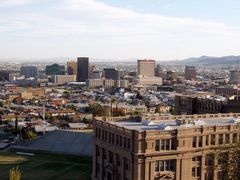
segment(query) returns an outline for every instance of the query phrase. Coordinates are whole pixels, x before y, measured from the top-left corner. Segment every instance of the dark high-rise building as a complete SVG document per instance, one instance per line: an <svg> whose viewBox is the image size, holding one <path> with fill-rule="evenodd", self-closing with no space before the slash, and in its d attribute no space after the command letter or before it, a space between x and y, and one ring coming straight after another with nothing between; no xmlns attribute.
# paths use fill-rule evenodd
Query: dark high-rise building
<svg viewBox="0 0 240 180"><path fill-rule="evenodd" d="M11 77L10 79L10 72L6 71L0 71L0 81L10 81Z"/></svg>
<svg viewBox="0 0 240 180"><path fill-rule="evenodd" d="M116 70L118 69L112 68L105 68L104 71L104 77L107 79L119 80L120 78L120 71Z"/></svg>
<svg viewBox="0 0 240 180"><path fill-rule="evenodd" d="M54 65L50 65L46 66L46 75L65 75L65 66L63 66L56 64L52 64Z"/></svg>
<svg viewBox="0 0 240 180"><path fill-rule="evenodd" d="M193 66L186 66L185 69L185 79L188 80L196 80L196 68Z"/></svg>
<svg viewBox="0 0 240 180"><path fill-rule="evenodd" d="M80 82L85 82L88 78L89 80L89 58L87 57L78 57L77 62L77 81Z"/></svg>
<svg viewBox="0 0 240 180"><path fill-rule="evenodd" d="M26 78L34 77L34 79L37 75L37 67L33 66L22 66L20 70L20 74Z"/></svg>

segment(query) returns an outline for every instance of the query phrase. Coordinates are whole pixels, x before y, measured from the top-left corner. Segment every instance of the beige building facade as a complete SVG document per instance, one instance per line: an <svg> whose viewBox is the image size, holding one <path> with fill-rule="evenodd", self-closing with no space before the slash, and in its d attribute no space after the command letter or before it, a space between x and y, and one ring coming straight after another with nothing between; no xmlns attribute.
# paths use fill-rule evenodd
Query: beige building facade
<svg viewBox="0 0 240 180"><path fill-rule="evenodd" d="M75 82L76 80L76 75L55 75L53 76L52 77L52 81L57 84L64 84L70 82Z"/></svg>
<svg viewBox="0 0 240 180"><path fill-rule="evenodd" d="M221 172L219 168L219 163L215 153L221 146L229 146L240 140L240 129L239 125L240 121L239 117L240 113L231 113L227 114L207 114L195 115L165 116L151 115L143 117L99 118L95 118L94 123L94 133L93 170L92 179L95 180L184 180L216 180L221 179ZM152 119L147 121L143 119Z"/></svg>
<svg viewBox="0 0 240 180"><path fill-rule="evenodd" d="M146 60L138 60L137 63L137 74L141 76L154 77L155 75L155 60L148 60L144 59Z"/></svg>
<svg viewBox="0 0 240 180"><path fill-rule="evenodd" d="M67 64L67 74L70 75L76 75L77 77L77 62L75 61L68 61Z"/></svg>

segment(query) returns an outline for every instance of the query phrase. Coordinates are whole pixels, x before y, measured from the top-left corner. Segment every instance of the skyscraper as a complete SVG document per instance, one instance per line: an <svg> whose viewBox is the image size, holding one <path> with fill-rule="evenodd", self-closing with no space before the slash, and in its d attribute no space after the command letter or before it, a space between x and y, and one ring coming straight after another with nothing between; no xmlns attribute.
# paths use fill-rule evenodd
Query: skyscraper
<svg viewBox="0 0 240 180"><path fill-rule="evenodd" d="M138 75L150 77L155 77L155 60L148 60L144 59L146 60L138 60L137 63L137 71Z"/></svg>
<svg viewBox="0 0 240 180"><path fill-rule="evenodd" d="M80 82L85 82L88 78L89 80L89 58L87 57L78 57L77 62L77 81Z"/></svg>
<svg viewBox="0 0 240 180"><path fill-rule="evenodd" d="M20 70L20 74L26 78L34 77L34 79L37 75L37 67L33 66L22 66Z"/></svg>
<svg viewBox="0 0 240 180"><path fill-rule="evenodd" d="M186 66L185 69L185 79L188 80L196 80L196 68L193 66Z"/></svg>
<svg viewBox="0 0 240 180"><path fill-rule="evenodd" d="M67 64L67 74L70 75L77 75L77 62L75 61L68 61Z"/></svg>

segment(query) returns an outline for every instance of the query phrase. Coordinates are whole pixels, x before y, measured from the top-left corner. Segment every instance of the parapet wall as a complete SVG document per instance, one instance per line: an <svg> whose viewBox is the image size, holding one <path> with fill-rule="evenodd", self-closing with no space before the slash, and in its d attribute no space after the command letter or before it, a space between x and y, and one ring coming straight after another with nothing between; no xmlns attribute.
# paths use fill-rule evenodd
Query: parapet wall
<svg viewBox="0 0 240 180"><path fill-rule="evenodd" d="M103 121L107 122L112 121L118 121L135 120L140 120L138 121L145 120L152 120L150 121L159 120L174 120L179 119L177 120L192 119L212 119L223 118L236 117L234 118L240 117L240 113L220 113L216 114L203 114L185 115L168 115L150 114L146 114L142 116L129 116L111 117L95 117L95 120Z"/></svg>

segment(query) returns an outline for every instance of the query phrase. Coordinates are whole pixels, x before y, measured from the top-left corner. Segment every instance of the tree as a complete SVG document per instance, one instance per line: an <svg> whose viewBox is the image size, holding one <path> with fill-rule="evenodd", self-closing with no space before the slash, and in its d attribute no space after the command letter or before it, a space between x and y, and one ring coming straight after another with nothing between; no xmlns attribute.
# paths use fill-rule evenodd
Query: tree
<svg viewBox="0 0 240 180"><path fill-rule="evenodd" d="M94 117L97 116L99 116L100 115L102 110L102 106L99 104L90 104L89 107L90 112L92 113Z"/></svg>
<svg viewBox="0 0 240 180"><path fill-rule="evenodd" d="M0 107L3 107L4 104L3 101L0 101Z"/></svg>
<svg viewBox="0 0 240 180"><path fill-rule="evenodd" d="M217 151L216 156L218 160L218 164L221 171L221 179L228 180L239 180L240 178L240 143L235 143L237 144L234 144L230 147L221 147L220 150Z"/></svg>
<svg viewBox="0 0 240 180"><path fill-rule="evenodd" d="M29 140L33 140L37 138L37 134L30 130L26 131L23 135L23 138Z"/></svg>
<svg viewBox="0 0 240 180"><path fill-rule="evenodd" d="M22 175L22 171L17 167L19 166L17 166L11 169L10 170L9 176L9 180L20 180Z"/></svg>
<svg viewBox="0 0 240 180"><path fill-rule="evenodd" d="M136 98L140 100L143 100L143 96L141 95L139 91L138 91L136 95Z"/></svg>
<svg viewBox="0 0 240 180"><path fill-rule="evenodd" d="M20 114L16 113L15 120L15 135L17 135L19 131L18 122L18 115Z"/></svg>
<svg viewBox="0 0 240 180"><path fill-rule="evenodd" d="M70 92L68 91L64 91L62 96L67 99L69 99L70 95Z"/></svg>
<svg viewBox="0 0 240 180"><path fill-rule="evenodd" d="M105 108L100 105L101 104L96 103L95 104L91 104L89 105L89 109L90 113L92 113L94 117L99 116L108 116L109 114L109 108Z"/></svg>

